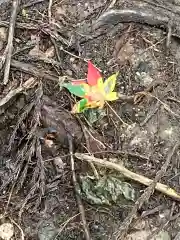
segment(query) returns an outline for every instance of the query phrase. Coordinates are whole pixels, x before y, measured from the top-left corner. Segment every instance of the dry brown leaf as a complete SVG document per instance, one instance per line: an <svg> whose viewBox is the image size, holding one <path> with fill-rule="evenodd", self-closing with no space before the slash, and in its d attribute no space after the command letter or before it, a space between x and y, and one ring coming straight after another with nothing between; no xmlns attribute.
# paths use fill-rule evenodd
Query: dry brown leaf
<svg viewBox="0 0 180 240"><path fill-rule="evenodd" d="M4 42L5 41L7 40L7 29L4 27L0 27L0 40Z"/></svg>
<svg viewBox="0 0 180 240"><path fill-rule="evenodd" d="M52 46L48 48L45 52L45 57L48 58L53 58L55 55L55 51L54 46Z"/></svg>
<svg viewBox="0 0 180 240"><path fill-rule="evenodd" d="M55 19L59 21L63 20L65 15L66 15L66 10L62 7L57 7L55 11Z"/></svg>
<svg viewBox="0 0 180 240"><path fill-rule="evenodd" d="M32 49L30 50L28 54L29 56L42 58L46 57L44 52L43 52L40 50L38 45L37 45Z"/></svg>
<svg viewBox="0 0 180 240"><path fill-rule="evenodd" d="M63 162L62 158L58 157L55 157L54 159L54 163L58 172L62 172L64 170L64 166L67 165Z"/></svg>
<svg viewBox="0 0 180 240"><path fill-rule="evenodd" d="M117 62L121 64L126 63L124 62L130 61L131 63L131 58L134 53L134 48L128 41L119 51L117 54L116 59Z"/></svg>
<svg viewBox="0 0 180 240"><path fill-rule="evenodd" d="M127 41L127 34L123 34L119 39L119 41L118 39L115 45L115 48L113 54L113 56L116 60L118 56L118 54L120 50L124 45Z"/></svg>

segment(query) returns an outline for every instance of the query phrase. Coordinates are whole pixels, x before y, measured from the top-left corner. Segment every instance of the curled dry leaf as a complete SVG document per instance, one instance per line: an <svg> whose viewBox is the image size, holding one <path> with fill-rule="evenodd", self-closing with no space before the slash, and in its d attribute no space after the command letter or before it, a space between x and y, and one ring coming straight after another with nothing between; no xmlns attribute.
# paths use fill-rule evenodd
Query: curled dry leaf
<svg viewBox="0 0 180 240"><path fill-rule="evenodd" d="M54 46L52 46L48 48L45 52L45 57L48 58L53 58L55 55L55 51Z"/></svg>
<svg viewBox="0 0 180 240"><path fill-rule="evenodd" d="M55 157L54 159L54 163L56 167L56 169L58 172L62 172L64 170L64 166L67 165L63 162L62 158L58 157Z"/></svg>
<svg viewBox="0 0 180 240"><path fill-rule="evenodd" d="M28 55L33 57L44 58L45 57L45 53L39 49L39 45L37 45L29 51Z"/></svg>
<svg viewBox="0 0 180 240"><path fill-rule="evenodd" d="M14 228L12 224L10 223L5 223L1 225L0 226L0 238L4 240L10 240L14 234Z"/></svg>

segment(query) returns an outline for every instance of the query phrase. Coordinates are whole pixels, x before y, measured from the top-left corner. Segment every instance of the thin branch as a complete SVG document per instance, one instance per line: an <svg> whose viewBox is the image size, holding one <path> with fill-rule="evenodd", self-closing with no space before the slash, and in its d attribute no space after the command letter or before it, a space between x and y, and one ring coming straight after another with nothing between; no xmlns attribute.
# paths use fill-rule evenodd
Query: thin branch
<svg viewBox="0 0 180 240"><path fill-rule="evenodd" d="M53 2L53 0L49 0L48 12L49 24L51 24L52 20L52 15L51 10Z"/></svg>
<svg viewBox="0 0 180 240"><path fill-rule="evenodd" d="M7 54L6 59L4 72L4 76L3 83L6 85L8 83L9 77L10 68L12 52L13 50L13 44L14 32L16 20L18 7L20 2L20 0L14 0L12 6L12 13L9 26L8 42L7 45Z"/></svg>
<svg viewBox="0 0 180 240"><path fill-rule="evenodd" d="M14 60L13 61L12 59L11 64L12 67L24 72L40 78L45 78L46 80L50 80L55 82L59 82L59 80L58 76L54 75L54 73L50 71L46 72L45 69L39 69L31 64L18 61Z"/></svg>
<svg viewBox="0 0 180 240"><path fill-rule="evenodd" d="M81 160L84 160L88 162L92 162L103 167L115 170L119 172L129 179L131 179L144 185L149 186L153 183L153 180L146 177L133 172L129 170L123 166L119 164L114 163L109 161L93 157L86 154L76 153L75 152L75 157ZM160 183L157 183L155 187L156 190L170 197L179 201L180 201L180 194L179 194L173 189L164 184Z"/></svg>
<svg viewBox="0 0 180 240"><path fill-rule="evenodd" d="M31 88L35 87L35 86L37 83L34 78L29 78L23 85L18 87L18 88L11 90L8 93L5 97L0 100L0 107L1 107L11 100L12 98L18 94Z"/></svg>
<svg viewBox="0 0 180 240"><path fill-rule="evenodd" d="M161 168L156 174L154 181L153 180L147 189L146 187L146 190L144 192L136 202L134 206L131 211L125 219L121 225L119 230L118 231L115 235L117 240L124 239L125 236L128 230L130 225L135 217L136 217L138 209L140 209L144 203L148 201L150 197L153 193L159 183L158 183L164 175L171 161L172 157L177 149L179 145L180 144L175 144L175 145L169 152L165 162L164 163ZM172 192L172 194L171 198L174 194L177 194L173 189L169 188L166 185L167 190L166 193L170 193L169 197L170 196ZM178 195L178 199L175 200L180 200L180 195Z"/></svg>
<svg viewBox="0 0 180 240"><path fill-rule="evenodd" d="M14 225L16 225L16 227L20 230L21 234L21 240L24 240L25 239L23 230L22 229L13 219L9 217L9 218Z"/></svg>
<svg viewBox="0 0 180 240"><path fill-rule="evenodd" d="M85 239L87 240L91 240L91 239L88 227L86 220L84 207L82 203L82 201L80 197L79 192L80 187L77 181L75 170L74 164L73 147L72 139L71 135L67 132L68 139L69 145L70 156L71 162L71 166L73 182L75 190L76 198L80 214L81 214L81 218L83 225L85 235Z"/></svg>
<svg viewBox="0 0 180 240"><path fill-rule="evenodd" d="M115 115L122 123L123 124L126 126L130 126L128 124L123 121L123 120L116 112L110 105L106 100L106 104L111 110Z"/></svg>

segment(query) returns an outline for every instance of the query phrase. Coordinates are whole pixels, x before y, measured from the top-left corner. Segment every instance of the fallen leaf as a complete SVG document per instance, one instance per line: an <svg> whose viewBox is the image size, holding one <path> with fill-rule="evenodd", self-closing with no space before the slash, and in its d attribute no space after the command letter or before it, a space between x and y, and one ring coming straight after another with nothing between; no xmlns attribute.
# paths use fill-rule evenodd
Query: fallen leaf
<svg viewBox="0 0 180 240"><path fill-rule="evenodd" d="M86 117L90 124L92 124L96 122L101 120L105 115L106 117L106 111L104 109L100 109L96 108L97 109L86 109L84 112L85 117Z"/></svg>
<svg viewBox="0 0 180 240"><path fill-rule="evenodd" d="M45 53L40 50L38 45L37 44L34 48L29 51L28 55L34 57L44 58L45 57Z"/></svg>
<svg viewBox="0 0 180 240"><path fill-rule="evenodd" d="M0 40L4 42L5 41L7 40L7 29L4 27L0 27Z"/></svg>
<svg viewBox="0 0 180 240"><path fill-rule="evenodd" d="M56 169L58 172L62 172L64 170L64 166L67 165L63 162L62 158L58 157L55 157L54 159L54 163L56 167Z"/></svg>
<svg viewBox="0 0 180 240"><path fill-rule="evenodd" d="M22 16L28 18L27 10L26 9L22 9Z"/></svg>
<svg viewBox="0 0 180 240"><path fill-rule="evenodd" d="M90 201L93 204L104 204L111 205L112 202L117 203L123 195L125 199L133 201L135 200L135 191L131 186L129 183L121 181L120 179L113 176L105 176L98 180L94 179L94 177L88 176L81 176L81 179L82 195L85 199Z"/></svg>
<svg viewBox="0 0 180 240"><path fill-rule="evenodd" d="M4 240L10 240L14 234L14 228L12 224L10 223L5 223L1 225L0 226L0 238L2 238Z"/></svg>
<svg viewBox="0 0 180 240"><path fill-rule="evenodd" d="M130 62L131 62L131 58L134 53L134 48L132 44L131 45L129 41L125 43L120 49L117 53L116 56L116 61L121 64L125 64L124 63L129 61Z"/></svg>
<svg viewBox="0 0 180 240"><path fill-rule="evenodd" d="M159 233L156 237L155 235L155 240L171 240L171 238L168 232L163 230L160 232Z"/></svg>
<svg viewBox="0 0 180 240"><path fill-rule="evenodd" d="M142 231L136 231L132 233L127 235L126 240L147 240L149 235L151 234L151 231L147 230L149 231L144 230ZM153 238L152 238L153 240L155 239Z"/></svg>
<svg viewBox="0 0 180 240"><path fill-rule="evenodd" d="M45 52L45 57L49 58L53 58L55 55L55 51L54 46L52 46L48 48Z"/></svg>
<svg viewBox="0 0 180 240"><path fill-rule="evenodd" d="M56 7L55 14L55 19L59 21L65 22L64 17L66 16L66 12L65 8L61 7Z"/></svg>

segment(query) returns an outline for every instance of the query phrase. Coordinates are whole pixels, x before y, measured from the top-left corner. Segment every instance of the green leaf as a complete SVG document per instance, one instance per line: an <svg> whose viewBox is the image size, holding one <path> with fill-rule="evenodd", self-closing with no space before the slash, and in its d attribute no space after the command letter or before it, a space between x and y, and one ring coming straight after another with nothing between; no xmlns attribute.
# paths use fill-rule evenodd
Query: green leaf
<svg viewBox="0 0 180 240"><path fill-rule="evenodd" d="M84 114L85 116L89 122L90 123L92 124L96 122L101 120L105 115L106 117L106 111L103 109L96 108L90 109L90 108L86 110L85 109Z"/></svg>
<svg viewBox="0 0 180 240"><path fill-rule="evenodd" d="M69 92L79 97L82 97L86 94L84 86L80 85L73 85L70 83L67 83L63 84L63 88L64 86L67 90L68 89Z"/></svg>
<svg viewBox="0 0 180 240"><path fill-rule="evenodd" d="M73 108L75 113L82 113L87 107L88 100L86 99L82 99L76 103Z"/></svg>
<svg viewBox="0 0 180 240"><path fill-rule="evenodd" d="M117 73L112 75L105 80L104 85L104 90L106 94L108 94L112 92L114 90L117 79L117 77L119 73L117 71Z"/></svg>
<svg viewBox="0 0 180 240"><path fill-rule="evenodd" d="M81 181L82 195L86 200L93 204L104 204L111 205L112 202L117 203L123 195L123 197L128 200L135 201L135 191L131 186L129 183L121 181L120 179L113 176L102 177L101 179L97 180L92 177L88 176L84 176L86 177L81 177Z"/></svg>

